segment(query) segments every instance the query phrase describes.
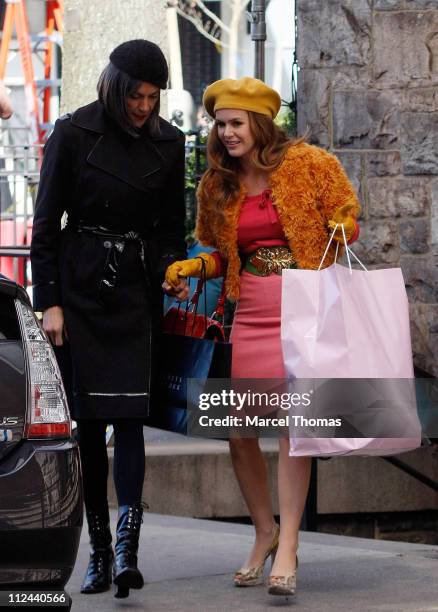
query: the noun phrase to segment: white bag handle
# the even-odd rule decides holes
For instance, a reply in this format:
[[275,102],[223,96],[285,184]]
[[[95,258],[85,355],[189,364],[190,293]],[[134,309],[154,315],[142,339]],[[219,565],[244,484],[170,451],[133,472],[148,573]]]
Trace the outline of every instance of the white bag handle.
[[[369,271],[350,248],[347,243],[346,235],[345,233],[344,224],[340,224],[336,223],[335,227],[331,235],[320,263],[318,269],[320,271],[330,246],[334,237],[336,231],[339,225],[341,226],[344,244],[348,262],[348,265],[351,275],[352,271],[350,256],[350,253],[362,267],[365,271]],[[339,245],[338,241],[336,248],[335,259],[335,264],[337,261]]]

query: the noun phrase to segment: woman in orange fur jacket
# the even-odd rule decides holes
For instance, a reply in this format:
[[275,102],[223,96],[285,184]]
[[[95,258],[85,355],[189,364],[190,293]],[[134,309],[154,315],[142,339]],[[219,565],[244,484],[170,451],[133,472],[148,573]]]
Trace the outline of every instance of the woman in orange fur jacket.
[[[197,236],[202,244],[217,249],[212,254],[202,254],[207,278],[225,276],[227,298],[238,301],[230,339],[233,345],[232,378],[280,379],[285,377],[280,337],[281,273],[283,268],[317,269],[331,234],[338,223],[334,239],[343,242],[343,230],[349,243],[357,238],[359,230],[356,220],[359,209],[357,197],[339,161],[325,150],[306,144],[303,139],[291,140],[273,121],[279,110],[281,101],[278,93],[257,79],[246,77],[238,80],[226,79],[215,82],[206,89],[203,102],[207,111],[215,120],[207,145],[209,167],[202,179],[198,191]],[[298,533],[309,486],[311,459],[307,457],[289,457],[289,439],[279,439],[278,489],[281,530],[275,521],[269,490],[266,464],[257,438],[239,437],[238,433],[230,439],[230,449],[234,470],[255,528],[255,543],[243,565],[234,576],[235,586],[253,586],[262,582],[264,565],[270,555],[274,560],[268,582],[268,593],[275,595],[294,595],[296,588]],[[165,290],[184,296],[185,276],[201,276],[202,261],[197,258],[173,263],[166,271]],[[324,263],[329,266],[334,261],[336,246],[333,241]]]

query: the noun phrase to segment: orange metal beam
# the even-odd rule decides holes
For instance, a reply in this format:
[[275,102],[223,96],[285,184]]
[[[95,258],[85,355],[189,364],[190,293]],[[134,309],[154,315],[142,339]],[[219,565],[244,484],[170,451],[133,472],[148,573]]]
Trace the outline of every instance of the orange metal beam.
[[33,67],[27,14],[24,2],[24,0],[20,0],[16,5],[16,28],[20,54],[23,73],[25,81],[25,94],[28,108],[31,118],[31,129],[35,144],[41,142],[41,134],[39,116],[38,99]]
[[63,22],[64,8],[64,4],[63,0],[57,0],[56,5],[53,9],[54,16],[55,18],[56,26],[59,32],[63,33]]
[[15,4],[8,3],[6,6],[2,35],[0,50],[0,78],[4,79],[6,68],[7,59],[9,48],[10,42],[12,35],[15,13]]
[[[38,94],[35,82],[27,14],[25,0],[6,0],[6,7],[0,49],[0,79],[5,77],[8,53],[13,31],[15,25],[23,74],[25,83],[25,93],[28,111],[30,115],[33,138],[35,142],[43,142],[45,135],[42,131],[40,126]],[[64,7],[64,0],[46,0],[46,33],[48,38],[45,44],[44,71],[44,79],[51,79],[53,57],[53,43],[50,38],[56,29],[61,32],[63,28],[62,18]],[[50,86],[45,88],[43,95],[42,114],[43,122],[49,122],[50,116],[50,104],[51,90]]]
[[[46,26],[45,30],[47,38],[45,45],[44,72],[44,78],[48,81],[52,75],[52,69],[54,48],[54,44],[51,38],[56,28],[58,31],[62,32],[63,0],[46,0]],[[44,88],[43,97],[43,122],[47,124],[50,120],[50,104],[52,92],[51,87],[49,86]],[[45,131],[41,134],[44,141],[47,134]]]

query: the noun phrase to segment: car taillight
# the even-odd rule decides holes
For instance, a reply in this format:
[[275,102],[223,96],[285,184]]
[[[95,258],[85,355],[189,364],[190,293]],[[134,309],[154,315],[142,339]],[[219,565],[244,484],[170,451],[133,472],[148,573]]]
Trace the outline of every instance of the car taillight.
[[71,424],[65,392],[57,362],[51,346],[32,309],[20,300],[16,300],[16,307],[23,336],[28,367],[30,387],[30,398],[24,435],[28,438],[50,438],[69,437],[71,433]]

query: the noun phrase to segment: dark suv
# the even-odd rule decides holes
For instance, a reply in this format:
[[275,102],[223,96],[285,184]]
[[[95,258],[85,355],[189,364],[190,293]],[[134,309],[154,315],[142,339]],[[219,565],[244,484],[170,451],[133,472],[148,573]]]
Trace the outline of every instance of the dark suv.
[[76,559],[83,519],[81,476],[78,448],[71,436],[71,423],[64,388],[52,349],[34,314],[26,292],[20,286],[0,275],[0,587],[39,587],[62,588],[71,575]]

